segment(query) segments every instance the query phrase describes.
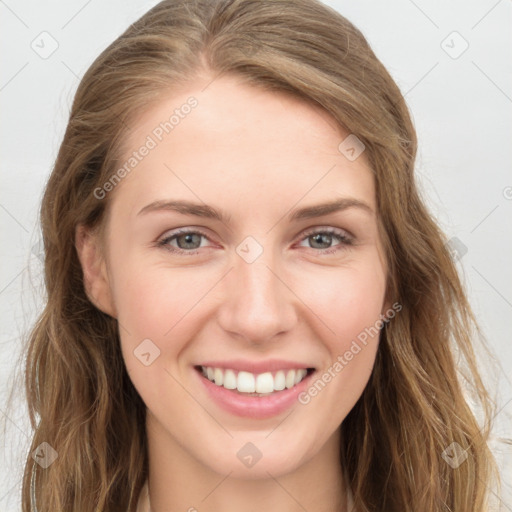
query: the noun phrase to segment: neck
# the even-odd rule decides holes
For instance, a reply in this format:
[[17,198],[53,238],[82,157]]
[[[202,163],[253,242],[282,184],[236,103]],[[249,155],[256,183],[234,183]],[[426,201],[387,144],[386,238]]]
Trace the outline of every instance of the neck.
[[150,507],[150,512],[172,511],[205,512],[250,512],[256,509],[271,512],[303,512],[308,509],[317,512],[347,512],[347,495],[339,453],[340,440],[338,431],[322,446],[321,450],[305,461],[298,461],[285,471],[277,465],[269,465],[267,456],[267,466],[263,466],[264,457],[258,462],[259,472],[249,473],[249,478],[237,473],[235,468],[227,468],[222,474],[187,452],[149,412],[146,420],[149,456],[149,476],[148,480]]

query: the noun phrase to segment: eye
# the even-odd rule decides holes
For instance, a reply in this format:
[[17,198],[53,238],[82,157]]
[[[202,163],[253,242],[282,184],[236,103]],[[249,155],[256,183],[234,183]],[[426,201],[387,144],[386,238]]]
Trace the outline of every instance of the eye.
[[319,250],[319,252],[328,253],[332,253],[341,250],[345,247],[353,244],[353,239],[345,231],[333,228],[323,228],[319,229],[317,228],[306,233],[305,237],[301,241],[300,246],[303,246],[308,243],[310,248]]
[[204,241],[209,239],[205,234],[199,231],[185,230],[181,230],[169,235],[160,240],[157,245],[166,249],[172,252],[180,253],[195,254],[197,249],[205,247]]
[[[309,246],[310,249],[314,249],[319,253],[325,254],[332,253],[342,250],[347,246],[353,245],[354,241],[352,237],[346,232],[340,229],[332,228],[317,228],[307,232],[300,241],[299,246]],[[208,247],[207,242],[211,240],[202,231],[186,230],[182,230],[169,234],[156,243],[158,247],[162,247],[171,252],[183,255],[192,255],[197,254],[201,248]]]

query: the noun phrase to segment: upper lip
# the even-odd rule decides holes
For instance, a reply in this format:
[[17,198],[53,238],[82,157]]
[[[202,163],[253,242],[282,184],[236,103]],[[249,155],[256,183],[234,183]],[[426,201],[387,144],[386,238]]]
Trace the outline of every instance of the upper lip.
[[294,361],[273,359],[261,361],[253,361],[238,359],[234,360],[214,361],[205,361],[197,365],[198,366],[227,369],[232,369],[238,371],[245,371],[255,374],[259,374],[267,372],[271,372],[288,369],[299,369],[303,368],[310,369],[314,369],[310,364]]

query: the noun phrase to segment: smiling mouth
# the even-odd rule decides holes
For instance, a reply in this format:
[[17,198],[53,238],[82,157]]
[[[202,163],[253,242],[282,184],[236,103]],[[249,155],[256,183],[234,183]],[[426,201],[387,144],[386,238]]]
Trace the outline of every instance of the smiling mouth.
[[218,386],[231,391],[235,393],[247,396],[261,397],[275,394],[286,389],[290,389],[297,385],[305,378],[314,372],[314,368],[307,368],[285,369],[257,374],[249,372],[223,368],[202,366],[195,366],[196,371],[202,374],[202,376]]

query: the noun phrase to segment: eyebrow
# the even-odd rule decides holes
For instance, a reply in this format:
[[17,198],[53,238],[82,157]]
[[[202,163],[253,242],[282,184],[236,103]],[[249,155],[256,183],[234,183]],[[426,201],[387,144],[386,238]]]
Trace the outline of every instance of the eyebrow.
[[289,216],[289,220],[293,221],[318,217],[352,208],[357,208],[372,214],[373,210],[368,204],[360,200],[353,198],[340,198],[329,202],[306,207],[293,211]]
[[215,219],[225,223],[228,219],[227,216],[221,212],[205,204],[196,203],[182,200],[172,200],[168,201],[156,201],[147,205],[140,210],[137,215],[158,211],[174,211],[183,214]]
[[[159,200],[151,203],[145,206],[139,211],[137,215],[161,211],[174,211],[182,214],[214,219],[226,223],[230,217],[221,211],[214,208],[208,205],[181,200]],[[288,215],[289,221],[295,221],[319,217],[351,208],[357,208],[370,213],[374,213],[372,208],[366,203],[354,198],[340,198],[329,202],[310,206],[294,210]]]

